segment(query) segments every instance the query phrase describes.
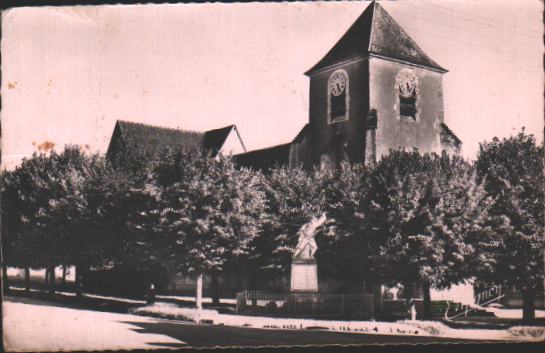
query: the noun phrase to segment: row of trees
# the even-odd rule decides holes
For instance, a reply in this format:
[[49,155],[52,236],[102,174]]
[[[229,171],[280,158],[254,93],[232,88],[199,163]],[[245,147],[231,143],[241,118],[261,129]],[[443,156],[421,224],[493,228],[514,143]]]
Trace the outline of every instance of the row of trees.
[[[201,303],[202,275],[216,273],[230,264],[250,269],[255,277],[264,268],[281,271],[289,268],[291,254],[297,242],[296,231],[318,213],[325,212],[330,220],[317,236],[319,262],[329,264],[324,274],[361,287],[364,280],[370,283],[404,284],[407,303],[412,303],[412,288],[420,286],[424,294],[425,318],[431,315],[430,288],[445,288],[472,278],[520,287],[524,294],[524,319],[533,319],[535,294],[543,287],[543,146],[537,146],[533,137],[522,132],[511,138],[482,143],[475,164],[455,156],[393,151],[372,166],[343,162],[336,168],[311,170],[277,168],[266,174],[236,167],[230,157],[213,158],[195,149],[168,150],[144,168],[114,167],[101,155],[86,156],[78,147],[68,147],[61,153],[40,154],[26,160],[15,170],[2,173],[2,227],[5,264],[21,267],[47,267],[51,273],[56,265],[75,265],[77,269],[123,263],[145,270],[167,267],[182,273],[195,275],[198,279],[197,304]],[[50,276],[50,292],[54,291],[54,276]]]

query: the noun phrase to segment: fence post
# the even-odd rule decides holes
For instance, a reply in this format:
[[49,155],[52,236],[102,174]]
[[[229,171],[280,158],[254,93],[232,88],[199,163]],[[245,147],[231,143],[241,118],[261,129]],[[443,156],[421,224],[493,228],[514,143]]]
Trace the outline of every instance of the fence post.
[[241,294],[242,293],[238,292],[236,294],[236,311],[239,315],[241,312]]
[[375,314],[374,302],[374,298],[370,300],[370,311],[372,316],[376,315]]

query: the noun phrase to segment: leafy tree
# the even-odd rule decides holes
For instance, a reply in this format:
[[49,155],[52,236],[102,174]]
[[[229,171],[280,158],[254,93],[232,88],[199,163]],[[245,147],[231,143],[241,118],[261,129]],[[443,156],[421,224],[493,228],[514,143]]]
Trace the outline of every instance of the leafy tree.
[[[67,146],[60,154],[54,151],[47,154],[34,154],[31,158],[23,160],[22,164],[13,171],[5,174],[3,189],[3,207],[2,212],[7,238],[7,250],[12,249],[14,255],[19,253],[24,266],[47,267],[50,293],[55,291],[55,281],[54,270],[56,266],[76,264],[87,258],[99,259],[104,250],[105,243],[95,237],[88,236],[95,231],[92,225],[96,209],[90,209],[88,186],[97,181],[96,177],[105,161],[98,156],[86,156],[78,146]],[[28,269],[25,270],[28,288]],[[90,248],[96,248],[90,255]]]
[[119,262],[124,251],[126,228],[126,210],[128,206],[125,196],[129,187],[129,180],[125,172],[114,169],[105,156],[97,155],[86,156],[82,154],[81,165],[77,169],[84,181],[77,192],[82,194],[84,207],[78,218],[71,219],[71,242],[67,244],[70,249],[70,255],[69,264],[74,265],[76,270],[76,295],[81,296],[83,287],[82,274],[91,267],[98,268],[108,268]]
[[[2,195],[1,199],[2,215],[2,236],[3,240],[2,245],[2,282],[4,291],[9,291],[9,285],[7,271],[7,265],[17,265],[25,257],[20,255],[20,251],[25,249],[19,245],[20,237],[18,229],[17,213],[14,211],[18,205],[17,200],[17,190],[12,172],[3,170],[1,174]],[[31,290],[28,286],[27,290]],[[8,260],[8,254],[10,258]]]
[[262,193],[258,187],[260,179],[253,172],[246,170],[238,170],[229,158],[221,156],[213,158],[196,148],[188,148],[164,154],[151,175],[142,193],[154,197],[144,202],[147,206],[140,213],[147,221],[134,223],[132,228],[141,228],[153,241],[144,243],[160,243],[165,252],[164,257],[172,260],[179,272],[195,274],[197,278],[196,307],[202,308],[202,275],[215,270],[220,270],[229,259],[237,258],[247,255],[251,241],[259,231],[259,220],[262,214],[264,202]]
[[293,252],[298,241],[297,233],[303,225],[309,222],[314,217],[325,211],[328,219],[325,225],[319,229],[316,238],[318,246],[317,256],[321,276],[342,280],[344,288],[354,288],[362,283],[357,281],[362,278],[365,267],[361,253],[362,237],[351,236],[362,229],[362,215],[359,211],[362,198],[362,176],[365,170],[362,164],[351,164],[345,161],[337,168],[327,167],[311,170],[282,167],[274,169],[264,177],[264,188],[267,202],[266,215],[262,223],[262,231],[260,237],[256,238],[253,244],[254,248],[251,267],[278,273],[289,270]]
[[251,267],[260,271],[267,271],[273,273],[281,273],[289,268],[293,251],[298,242],[297,233],[302,226],[310,221],[312,217],[319,214],[321,209],[319,201],[317,197],[319,189],[317,182],[317,173],[310,172],[300,168],[277,167],[263,177],[262,189],[265,195],[266,202],[265,215],[261,223],[261,235],[253,240],[252,245]]
[[[14,236],[6,239],[8,253],[6,257],[10,257],[9,250],[18,247],[26,247],[29,256],[27,262],[31,265],[46,267],[49,273],[54,272],[54,266],[60,262],[60,258],[58,250],[61,245],[61,236],[56,230],[58,213],[59,199],[64,198],[63,187],[59,182],[58,177],[57,153],[51,151],[51,155],[41,154],[34,154],[32,158],[23,160],[22,164],[11,173],[11,178],[7,179],[3,190],[6,197],[6,207],[9,202],[13,210],[3,209],[3,218],[10,229],[7,234],[11,232]],[[54,276],[50,276],[50,291],[54,291]]]
[[486,212],[479,216],[482,211],[486,209],[487,201],[480,187],[476,183],[469,165],[460,158],[455,156],[430,154],[421,155],[417,152],[391,151],[389,155],[381,159],[367,178],[367,193],[364,211],[366,218],[365,224],[371,245],[376,249],[371,257],[372,268],[382,280],[394,284],[401,282],[404,287],[405,298],[412,318],[415,318],[413,291],[415,285],[421,286],[424,294],[424,317],[428,319],[431,313],[430,287],[443,288],[465,280],[469,275],[470,260],[474,252],[474,247],[467,241],[484,230],[486,223]]
[[316,198],[321,209],[326,212],[329,219],[321,233],[317,238],[318,246],[317,256],[322,264],[328,264],[320,269],[323,276],[334,278],[343,282],[343,289],[361,289],[363,279],[371,280],[373,275],[369,270],[368,256],[370,251],[365,233],[365,218],[362,212],[365,195],[365,185],[363,181],[367,170],[363,164],[344,161],[337,168],[322,168],[315,173],[315,183],[318,188]]
[[78,146],[68,146],[59,154],[53,153],[49,156],[55,166],[55,179],[52,186],[60,188],[59,194],[52,194],[49,202],[50,206],[46,216],[50,219],[52,228],[56,229],[56,233],[59,240],[54,251],[61,265],[75,265],[76,271],[76,293],[81,296],[81,267],[99,266],[111,260],[111,251],[116,248],[112,245],[116,237],[104,225],[104,196],[110,185],[111,170],[104,157],[97,155],[85,155]]
[[167,233],[167,225],[164,221],[162,211],[163,204],[159,192],[159,187],[151,183],[155,181],[151,179],[145,182],[130,178],[122,190],[122,194],[116,197],[116,209],[123,204],[123,214],[118,215],[119,221],[114,223],[115,228],[119,228],[122,233],[123,252],[116,257],[117,263],[143,272],[146,276],[149,303],[153,302],[154,288],[157,284],[157,274],[164,268],[175,268],[176,261],[181,254],[175,254],[172,243],[173,239]]
[[25,290],[30,291],[30,275],[29,270],[31,266],[40,266],[41,264],[33,257],[32,250],[35,245],[31,243],[36,239],[28,235],[28,229],[23,228],[23,224],[26,217],[23,213],[26,205],[23,199],[20,197],[24,191],[23,185],[22,170],[17,168],[15,171],[2,171],[2,193],[1,197],[2,215],[2,248],[3,270],[3,280],[4,290],[10,289],[7,277],[7,265],[25,268]]
[[543,223],[544,200],[543,193],[543,144],[538,146],[533,136],[526,134],[523,129],[518,135],[500,140],[496,137],[490,142],[485,142],[480,145],[476,166],[479,177],[484,183],[486,191],[494,200],[491,212],[493,219],[493,233],[488,242],[483,242],[480,271],[478,276],[483,280],[494,283],[501,283],[522,289],[523,297],[523,320],[531,320],[535,318],[534,302],[538,291],[543,288],[544,274],[543,258],[544,254]]
[[154,235],[159,234],[164,230],[156,225],[158,206],[154,196],[150,195],[150,175],[162,157],[154,147],[131,142],[128,146],[123,146],[105,158],[105,162],[88,190],[92,202],[96,211],[94,219],[95,230],[102,234],[109,243],[107,247],[107,254],[98,265],[104,268],[118,267],[143,272],[148,286],[148,296],[152,293],[151,289],[157,282],[157,274],[170,263],[164,255],[166,250],[162,246],[161,239]]

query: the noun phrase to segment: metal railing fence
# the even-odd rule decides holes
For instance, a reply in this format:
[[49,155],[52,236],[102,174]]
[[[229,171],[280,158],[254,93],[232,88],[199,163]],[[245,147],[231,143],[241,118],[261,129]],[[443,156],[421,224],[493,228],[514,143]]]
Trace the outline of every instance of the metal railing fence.
[[277,292],[254,290],[246,290],[241,292],[237,293],[237,313],[249,315],[260,315],[306,317],[348,317],[367,318],[372,317],[374,313],[373,302],[373,295],[365,293],[340,293],[318,292]]

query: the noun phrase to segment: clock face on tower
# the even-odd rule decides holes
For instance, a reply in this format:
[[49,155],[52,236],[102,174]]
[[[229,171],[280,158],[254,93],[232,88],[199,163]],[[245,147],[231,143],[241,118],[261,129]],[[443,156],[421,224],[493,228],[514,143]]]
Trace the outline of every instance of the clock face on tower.
[[339,96],[345,91],[346,87],[346,83],[347,79],[345,74],[341,71],[339,71],[334,73],[334,74],[330,76],[328,85],[329,91],[333,96]]
[[411,97],[418,93],[418,81],[416,77],[412,71],[407,69],[403,69],[397,74],[396,81],[396,85],[400,95],[405,98]]

